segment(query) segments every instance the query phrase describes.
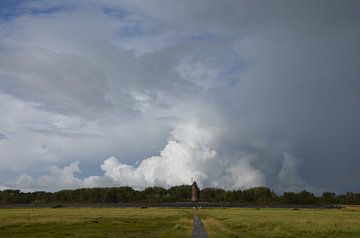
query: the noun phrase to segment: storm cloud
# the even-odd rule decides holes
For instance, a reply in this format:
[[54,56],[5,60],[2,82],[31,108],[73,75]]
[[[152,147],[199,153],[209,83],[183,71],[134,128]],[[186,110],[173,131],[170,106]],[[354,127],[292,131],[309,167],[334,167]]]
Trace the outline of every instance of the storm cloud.
[[324,191],[342,192],[359,190],[360,175],[357,170],[359,166],[360,103],[360,4],[356,1],[201,1],[166,1],[162,0],[142,1],[56,1],[36,0],[0,4],[0,188],[19,188],[23,190],[55,190],[67,188],[129,185],[139,189],[149,186],[170,186],[189,183],[192,176],[198,181],[201,187],[221,187],[229,189],[240,189],[258,186],[268,186],[278,192],[308,190],[318,193]]

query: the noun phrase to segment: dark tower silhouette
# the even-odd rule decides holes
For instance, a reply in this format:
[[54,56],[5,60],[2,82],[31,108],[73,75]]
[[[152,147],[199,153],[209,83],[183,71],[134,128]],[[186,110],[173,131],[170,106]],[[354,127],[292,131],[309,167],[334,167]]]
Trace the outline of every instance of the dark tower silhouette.
[[200,191],[198,187],[196,182],[194,181],[192,184],[192,202],[193,202],[195,207],[196,207],[199,199]]

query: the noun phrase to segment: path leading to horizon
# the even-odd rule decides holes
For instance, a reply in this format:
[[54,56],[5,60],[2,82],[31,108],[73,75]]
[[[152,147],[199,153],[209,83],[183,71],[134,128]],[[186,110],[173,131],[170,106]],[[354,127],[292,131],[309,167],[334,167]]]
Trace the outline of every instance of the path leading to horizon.
[[208,236],[205,228],[203,224],[199,218],[196,210],[195,208],[193,213],[194,217],[193,234],[192,238],[208,238]]

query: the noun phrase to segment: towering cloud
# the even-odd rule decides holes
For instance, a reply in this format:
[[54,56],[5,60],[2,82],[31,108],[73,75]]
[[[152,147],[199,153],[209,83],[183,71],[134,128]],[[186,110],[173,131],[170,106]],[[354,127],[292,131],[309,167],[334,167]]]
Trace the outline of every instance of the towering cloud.
[[[101,176],[92,176],[81,179],[74,175],[80,172],[79,162],[75,162],[61,169],[55,166],[51,166],[49,175],[45,175],[35,179],[27,175],[20,176],[16,181],[16,187],[26,189],[48,189],[55,190],[63,188],[93,187],[102,186],[131,186],[137,189],[153,186],[159,186],[168,187],[181,184],[189,184],[189,178],[195,178],[202,187],[220,187],[228,189],[241,189],[266,185],[265,172],[260,170],[264,159],[255,152],[248,150],[237,151],[237,157],[223,156],[217,153],[216,148],[221,148],[223,128],[200,125],[197,121],[180,122],[171,132],[166,144],[159,156],[153,156],[142,160],[136,165],[123,164],[115,157],[107,158],[101,165],[101,170],[105,173]],[[317,190],[309,186],[297,173],[297,159],[292,155],[284,153],[283,162],[278,175],[278,185],[275,189],[279,191],[287,190],[298,191],[305,188],[315,191]]]

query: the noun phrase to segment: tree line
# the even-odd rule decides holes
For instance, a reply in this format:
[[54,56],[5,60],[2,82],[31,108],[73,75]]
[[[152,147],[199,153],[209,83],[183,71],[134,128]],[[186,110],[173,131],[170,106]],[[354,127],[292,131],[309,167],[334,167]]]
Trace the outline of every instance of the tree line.
[[[0,204],[36,204],[59,203],[143,203],[152,204],[156,203],[191,202],[191,185],[180,185],[167,189],[160,187],[149,187],[140,192],[129,187],[93,188],[84,188],[72,190],[63,190],[55,192],[35,191],[37,192],[22,192],[19,190],[6,190],[0,191]],[[360,204],[360,193],[347,193],[339,195],[331,192],[325,192],[320,196],[316,196],[312,193],[307,191],[296,192],[288,192],[278,195],[267,187],[256,187],[244,190],[235,190],[231,191],[218,188],[205,188],[200,191],[200,202],[223,203],[265,205],[288,204],[348,204]]]

